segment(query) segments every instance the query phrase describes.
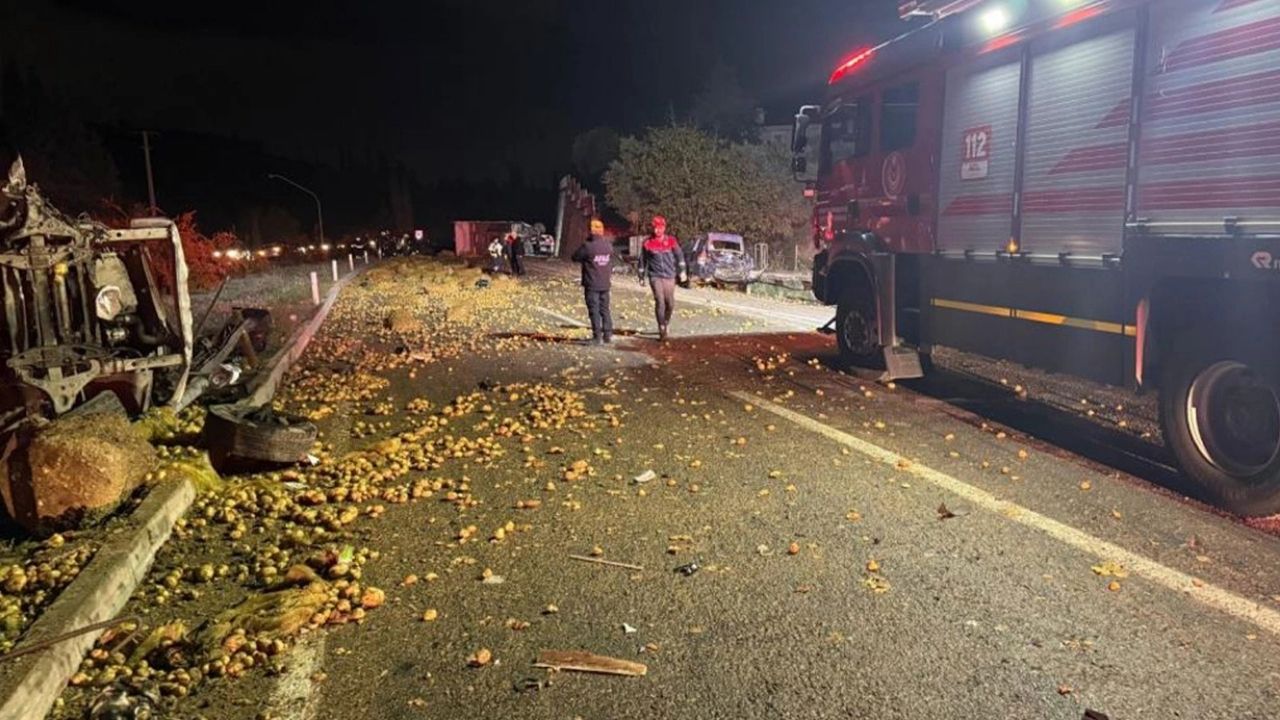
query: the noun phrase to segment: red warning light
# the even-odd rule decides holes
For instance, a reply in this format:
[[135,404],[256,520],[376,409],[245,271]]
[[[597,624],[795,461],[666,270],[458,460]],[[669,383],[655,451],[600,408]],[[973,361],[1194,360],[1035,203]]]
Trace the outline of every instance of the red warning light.
[[1055,25],[1055,29],[1059,29],[1067,27],[1100,15],[1103,11],[1102,5],[1093,5],[1078,9],[1064,15]]
[[868,61],[874,56],[875,50],[869,47],[860,49],[851,55],[839,65],[834,70],[829,79],[829,84],[833,85],[837,83],[853,71],[860,65]]

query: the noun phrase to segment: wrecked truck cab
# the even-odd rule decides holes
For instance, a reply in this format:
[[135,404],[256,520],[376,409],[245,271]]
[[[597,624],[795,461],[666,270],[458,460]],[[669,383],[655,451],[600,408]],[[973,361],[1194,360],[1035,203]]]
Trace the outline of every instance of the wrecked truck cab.
[[128,228],[114,230],[89,220],[71,220],[46,202],[35,187],[27,183],[20,160],[14,163],[0,197],[0,288],[4,305],[0,317],[0,418],[37,415],[56,418],[103,391],[117,394],[127,409],[136,412],[155,404],[173,404],[183,396],[189,373],[193,346],[191,305],[181,239],[173,221],[157,218],[134,220]]

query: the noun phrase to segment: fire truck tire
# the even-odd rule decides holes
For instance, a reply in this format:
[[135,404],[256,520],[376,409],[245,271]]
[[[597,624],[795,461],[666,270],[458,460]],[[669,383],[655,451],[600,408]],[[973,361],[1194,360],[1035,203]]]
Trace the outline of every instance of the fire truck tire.
[[1159,401],[1161,425],[1166,444],[1186,476],[1194,485],[1192,492],[1207,501],[1236,514],[1248,516],[1268,515],[1280,512],[1280,373],[1274,353],[1244,350],[1223,342],[1205,342],[1199,339],[1179,345],[1165,360]]
[[841,364],[845,367],[879,368],[884,365],[882,347],[875,342],[875,303],[870,288],[860,284],[854,284],[843,289],[837,304],[836,330]]

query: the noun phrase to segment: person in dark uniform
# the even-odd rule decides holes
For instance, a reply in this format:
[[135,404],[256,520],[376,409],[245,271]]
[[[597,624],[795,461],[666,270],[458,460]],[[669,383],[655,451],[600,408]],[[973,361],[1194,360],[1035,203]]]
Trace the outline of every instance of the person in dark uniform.
[[593,219],[590,224],[590,237],[572,254],[572,260],[581,265],[581,281],[592,330],[592,345],[611,344],[613,331],[610,303],[612,268],[612,243],[604,234],[604,226],[601,220]]
[[643,244],[640,276],[641,284],[647,278],[653,294],[659,341],[667,340],[670,320],[673,314],[676,282],[686,283],[688,279],[686,260],[678,239],[666,232],[666,219],[659,215],[652,218],[652,234]]
[[509,233],[506,237],[507,253],[507,257],[511,272],[515,276],[523,276],[525,273],[523,263],[523,258],[525,253],[523,242],[519,236],[514,233]]

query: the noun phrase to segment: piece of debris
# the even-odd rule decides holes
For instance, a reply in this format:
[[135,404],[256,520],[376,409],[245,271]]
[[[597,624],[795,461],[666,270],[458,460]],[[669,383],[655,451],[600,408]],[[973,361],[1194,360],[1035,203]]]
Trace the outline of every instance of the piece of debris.
[[255,634],[259,639],[287,638],[297,634],[328,603],[330,586],[321,580],[300,588],[290,588],[251,596],[237,605],[221,613],[201,630],[197,638],[202,647],[220,647],[230,637],[239,633]]
[[516,680],[513,684],[513,689],[518,693],[528,693],[537,692],[551,685],[550,679],[544,679],[532,677],[526,677]]
[[568,557],[574,560],[599,564],[640,571],[644,570],[644,567],[639,565],[608,560],[598,557],[585,556],[572,554]]
[[159,697],[150,692],[127,687],[119,682],[104,689],[93,702],[87,715],[90,720],[115,720],[129,718],[137,718],[142,719],[158,717]]
[[701,568],[697,562],[691,562],[674,568],[674,572],[675,572],[687,577],[691,576],[698,572]]
[[540,652],[534,667],[551,669],[557,671],[569,671],[628,676],[643,676],[647,674],[647,665],[611,657],[597,655],[584,651],[559,651],[545,650]]
[[215,405],[210,407],[202,432],[202,438],[216,467],[220,467],[231,458],[283,464],[297,463],[307,457],[317,437],[318,429],[312,422],[300,417],[276,413],[270,405],[259,408],[242,405]]
[[505,577],[500,575],[493,574],[484,577],[481,581],[482,584],[489,585],[499,585],[505,583]]
[[384,319],[384,327],[393,332],[399,333],[403,333],[411,331],[419,324],[410,311],[403,309],[397,309],[390,312]]
[[637,628],[634,627],[626,623],[622,623],[622,627],[624,634],[634,634],[638,632]]
[[633,483],[638,484],[644,484],[656,479],[657,475],[653,470],[648,470],[633,478]]
[[1091,570],[1097,575],[1104,577],[1109,577],[1124,578],[1128,576],[1128,572],[1123,565],[1115,561],[1108,560],[1091,567]]
[[492,663],[493,659],[492,652],[486,648],[480,648],[467,657],[467,664],[472,667],[482,667],[487,666]]
[[953,512],[943,503],[939,505],[936,511],[938,515],[939,520],[945,520],[959,517]]
[[1086,709],[1081,720],[1110,720],[1108,715],[1098,711],[1090,709]]

